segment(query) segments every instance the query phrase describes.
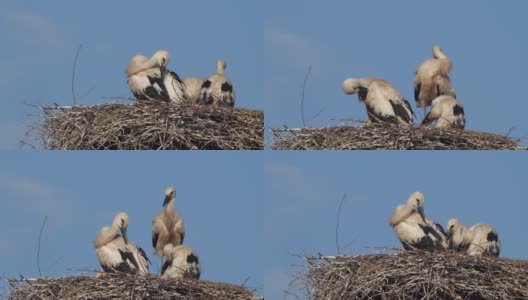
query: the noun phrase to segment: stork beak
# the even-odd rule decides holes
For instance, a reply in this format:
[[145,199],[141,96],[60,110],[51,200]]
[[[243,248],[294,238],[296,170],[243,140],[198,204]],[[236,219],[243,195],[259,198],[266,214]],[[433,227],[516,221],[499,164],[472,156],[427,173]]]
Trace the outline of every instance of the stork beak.
[[168,204],[171,199],[171,196],[170,195],[166,195],[162,206],[164,207]]
[[126,246],[128,244],[127,229],[126,227],[123,228],[121,228],[121,232],[123,237],[123,239],[125,243]]
[[424,223],[426,223],[425,213],[424,212],[423,207],[419,207],[418,209],[418,213],[419,213]]

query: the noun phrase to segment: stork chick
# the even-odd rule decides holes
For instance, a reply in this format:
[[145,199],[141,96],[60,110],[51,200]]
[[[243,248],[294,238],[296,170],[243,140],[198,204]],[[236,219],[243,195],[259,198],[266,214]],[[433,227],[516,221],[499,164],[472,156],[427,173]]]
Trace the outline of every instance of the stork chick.
[[165,192],[165,199],[163,203],[164,210],[158,213],[154,218],[152,224],[152,243],[155,255],[160,256],[161,262],[161,267],[163,264],[163,258],[164,254],[163,250],[165,246],[170,243],[174,246],[182,245],[185,235],[185,231],[183,219],[180,215],[174,208],[174,204],[176,197],[176,190],[172,187],[168,187]]
[[430,252],[447,250],[447,237],[442,227],[437,223],[433,221],[426,216],[423,208],[424,202],[424,195],[419,192],[415,192],[410,195],[406,204],[397,206],[389,222],[402,244],[405,250],[422,249]]
[[452,70],[453,66],[452,62],[448,56],[444,54],[440,46],[434,45],[432,49],[433,58],[425,61],[417,67],[415,74],[414,85],[414,94],[417,107],[423,107],[425,118],[428,107],[436,97],[443,95],[450,96],[456,99],[456,92],[450,81],[449,75]]
[[[99,232],[93,244],[96,249],[96,254],[104,272],[118,272],[131,273],[148,274],[148,263],[151,263],[143,250],[128,239],[127,233],[128,221],[128,215],[123,212],[119,212],[115,217],[111,227],[103,227]],[[122,236],[117,232],[121,231]]]
[[358,93],[358,99],[366,105],[368,117],[371,122],[386,122],[391,123],[412,125],[414,113],[408,101],[388,82],[380,79],[370,78],[349,78],[343,81],[342,87],[344,92],[349,95]]
[[162,268],[162,277],[177,279],[177,280],[186,278],[199,279],[201,274],[201,267],[199,258],[196,252],[192,248],[181,245],[174,247],[171,243],[164,246],[164,255],[168,258]]

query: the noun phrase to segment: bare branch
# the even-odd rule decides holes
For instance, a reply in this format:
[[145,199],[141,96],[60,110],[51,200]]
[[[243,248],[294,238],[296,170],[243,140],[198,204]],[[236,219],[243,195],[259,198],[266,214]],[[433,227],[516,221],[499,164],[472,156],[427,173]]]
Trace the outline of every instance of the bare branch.
[[37,263],[39,275],[40,277],[42,276],[41,272],[40,263],[40,255],[41,243],[42,235],[44,227],[47,223],[47,221],[48,217],[46,215],[45,217],[40,230],[38,242],[37,257]]
[[78,57],[80,53],[81,47],[82,49],[82,44],[80,44],[77,50],[74,61],[72,73],[71,89],[73,98],[73,102],[75,106],[77,103],[76,104],[75,86],[75,74]]
[[335,235],[335,239],[337,251],[338,255],[340,255],[339,236],[339,232],[340,218],[342,207],[347,196],[346,197],[346,193],[344,193],[342,198],[340,202],[339,208],[337,213],[337,217]]
[[312,67],[312,65],[311,64],[308,68],[308,69],[305,76],[303,85],[301,101],[301,115],[302,119],[303,127],[306,127],[304,115],[304,103],[305,93],[305,89],[309,75],[310,75]]

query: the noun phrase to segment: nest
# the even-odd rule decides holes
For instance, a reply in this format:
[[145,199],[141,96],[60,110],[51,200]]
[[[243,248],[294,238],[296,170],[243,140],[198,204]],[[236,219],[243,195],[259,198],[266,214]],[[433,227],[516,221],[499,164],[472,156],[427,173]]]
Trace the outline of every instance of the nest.
[[508,150],[527,149],[519,145],[519,141],[508,137],[495,134],[454,129],[442,129],[413,126],[404,126],[386,123],[367,123],[358,127],[346,126],[338,127],[289,129],[273,129],[274,138],[271,144],[271,149],[278,150]]
[[44,113],[43,124],[36,125],[38,134],[43,139],[43,149],[62,150],[173,150],[177,149],[186,150],[251,150],[264,149],[263,129],[264,123],[264,115],[262,111],[225,107],[187,104],[179,105],[162,102],[138,102],[134,104],[108,104],[92,106],[54,106],[40,107]]
[[528,262],[488,257],[475,257],[445,252],[441,253],[429,253],[421,252],[406,252],[398,254],[378,254],[356,256],[316,257],[308,258],[307,284],[312,291],[314,299],[466,299],[470,300],[485,299],[528,299]]
[[229,300],[233,299],[237,300],[260,299],[254,295],[255,291],[240,286],[229,284],[188,279],[182,280],[164,279],[158,276],[152,275],[143,276],[118,273],[107,273],[100,277],[75,276],[59,278],[46,278],[30,279],[22,278],[9,280],[10,288],[9,299],[180,299]]

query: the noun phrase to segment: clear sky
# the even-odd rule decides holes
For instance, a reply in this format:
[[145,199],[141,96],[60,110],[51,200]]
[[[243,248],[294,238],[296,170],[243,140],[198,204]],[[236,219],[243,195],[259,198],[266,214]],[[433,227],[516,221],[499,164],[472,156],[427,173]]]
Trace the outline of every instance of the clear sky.
[[457,217],[465,224],[472,225],[482,222],[492,224],[498,230],[502,243],[501,256],[528,260],[528,241],[526,237],[525,213],[528,209],[528,202],[526,198],[526,172],[528,164],[525,153],[503,152],[391,152],[387,151],[375,152],[296,151],[292,152],[266,152],[264,172],[265,214],[264,242],[268,253],[264,262],[265,299],[282,299],[282,292],[302,268],[294,265],[303,265],[302,260],[290,254],[305,255],[337,255],[335,233],[338,207],[342,197],[346,192],[347,197],[341,212],[340,231],[339,239],[343,254],[355,255],[380,251],[369,247],[400,247],[400,243],[388,222],[395,207],[406,202],[409,194],[417,190],[425,194],[425,213],[444,227],[450,218]]
[[258,152],[165,152],[154,155],[150,152],[117,152],[107,153],[85,152],[3,152],[0,173],[0,192],[2,196],[0,214],[0,277],[37,276],[37,250],[39,231],[45,216],[48,216],[48,224],[44,230],[41,246],[41,268],[43,276],[59,276],[78,274],[79,270],[100,268],[92,243],[101,227],[110,226],[116,213],[125,210],[129,216],[128,237],[145,250],[152,262],[151,272],[159,272],[159,257],[153,255],[151,240],[151,222],[156,213],[162,210],[165,187],[174,186],[177,191],[175,207],[183,216],[186,228],[186,235],[184,243],[194,248],[201,257],[203,279],[241,284],[249,277],[247,286],[262,289],[263,209],[263,166]]
[[124,71],[133,55],[140,53],[149,56],[159,49],[167,49],[171,55],[169,66],[181,76],[209,76],[216,71],[215,61],[220,58],[227,61],[226,75],[233,80],[237,94],[237,107],[263,109],[261,75],[263,51],[262,29],[263,17],[260,3],[253,1],[236,1],[231,5],[217,1],[158,1],[154,3],[136,0],[77,2],[61,0],[48,3],[31,0],[12,2],[3,1],[0,5],[0,35],[3,41],[0,50],[0,89],[2,96],[2,108],[0,112],[0,148],[16,148],[31,121],[27,116],[38,114],[37,110],[27,104],[37,105],[54,104],[72,105],[73,101],[71,86],[73,62],[77,48],[82,43],[82,48],[77,66],[75,89],[79,103],[88,105],[113,101],[100,97],[119,96],[131,96]]
[[377,77],[389,81],[410,101],[419,122],[423,117],[423,111],[415,106],[413,88],[414,71],[421,62],[432,57],[431,48],[434,44],[439,44],[453,61],[452,81],[457,91],[457,97],[466,110],[466,129],[506,134],[513,127],[512,135],[516,137],[528,137],[528,120],[525,113],[528,109],[528,102],[523,92],[528,78],[527,67],[528,37],[525,30],[528,26],[528,20],[525,15],[528,8],[528,1],[483,1],[479,2],[450,0],[439,2],[413,0],[409,1],[328,1],[306,0],[302,1],[273,1],[267,5],[264,29],[264,76],[266,120],[266,127],[301,127],[300,101],[303,82],[308,66],[312,64],[312,72],[305,91],[305,117],[307,121],[323,109],[321,114],[306,126],[318,127],[341,124],[347,119],[367,120],[364,104],[359,103],[357,95],[347,96],[341,90],[341,82],[347,77]]

